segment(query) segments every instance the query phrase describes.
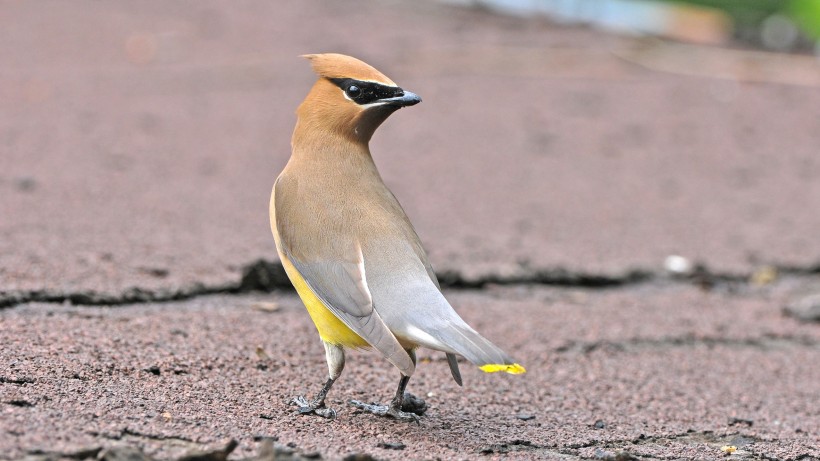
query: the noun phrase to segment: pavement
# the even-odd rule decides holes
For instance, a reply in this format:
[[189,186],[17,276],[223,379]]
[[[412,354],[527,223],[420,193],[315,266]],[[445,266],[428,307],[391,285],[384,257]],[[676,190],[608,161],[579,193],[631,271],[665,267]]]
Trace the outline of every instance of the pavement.
[[[0,9],[0,372],[0,458],[184,459],[298,458],[419,459],[820,459],[820,238],[820,97],[817,60],[807,56],[779,56],[742,49],[693,48],[427,2],[166,2],[5,2]],[[397,373],[375,354],[355,353],[329,400],[340,412],[335,422],[294,415],[287,399],[316,391],[325,375],[324,355],[313,328],[279,269],[266,213],[271,184],[287,159],[295,109],[315,78],[299,54],[328,51],[348,53],[366,60],[425,101],[396,114],[378,131],[371,145],[379,170],[411,217],[456,309],[474,326],[528,366],[524,376],[484,375],[463,363],[465,387],[455,386],[440,355],[425,352],[409,390],[430,405],[417,427],[357,413],[346,400],[386,400],[394,390]]]

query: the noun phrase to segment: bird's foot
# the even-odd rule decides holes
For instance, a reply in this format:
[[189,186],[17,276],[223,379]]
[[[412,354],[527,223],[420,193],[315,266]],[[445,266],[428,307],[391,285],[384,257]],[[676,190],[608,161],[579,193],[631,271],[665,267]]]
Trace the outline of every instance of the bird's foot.
[[405,412],[398,408],[391,405],[369,404],[356,400],[351,400],[349,403],[359,409],[378,416],[392,417],[401,421],[414,422],[419,423],[419,416],[414,413]]
[[400,406],[398,402],[394,400],[390,405],[383,405],[373,403],[369,404],[356,400],[351,400],[349,403],[359,409],[379,416],[391,417],[401,421],[415,422],[419,423],[420,417],[426,411],[427,407],[425,402],[409,393],[405,393],[404,398]]
[[291,400],[291,403],[297,406],[297,412],[302,415],[314,414],[327,419],[335,419],[336,415],[336,411],[333,409],[325,407],[324,402],[309,402],[304,396],[297,396]]

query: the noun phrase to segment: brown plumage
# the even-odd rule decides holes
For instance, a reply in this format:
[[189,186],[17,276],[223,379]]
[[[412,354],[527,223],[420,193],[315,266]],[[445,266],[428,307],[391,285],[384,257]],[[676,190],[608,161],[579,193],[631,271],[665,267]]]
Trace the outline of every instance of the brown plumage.
[[331,136],[343,137],[363,146],[356,147],[367,149],[367,144],[376,128],[394,111],[400,107],[390,107],[375,111],[368,111],[344,98],[340,88],[328,79],[345,78],[380,83],[387,86],[397,86],[394,82],[372,67],[363,62],[348,56],[337,54],[312,54],[303,56],[309,59],[315,72],[320,76],[307,96],[297,109],[297,125],[293,133],[292,146],[304,147],[306,151],[310,151],[310,145],[328,145],[326,137]]
[[301,412],[332,416],[334,412],[324,407],[324,398],[344,366],[344,347],[373,347],[402,372],[398,391],[390,406],[356,405],[365,410],[402,419],[416,419],[415,415],[401,411],[404,389],[415,368],[415,348],[422,346],[446,352],[454,378],[460,384],[461,380],[454,354],[461,354],[487,371],[524,372],[523,368],[466,324],[444,299],[416,232],[396,199],[383,182],[372,159],[368,143],[377,127],[391,114],[400,108],[421,102],[419,97],[402,89],[376,69],[352,57],[335,54],[307,55],[319,78],[297,111],[297,123],[293,134],[291,159],[275,183],[271,201],[271,224],[280,257],[290,278],[307,308],[325,345],[330,375],[323,389],[312,403],[301,397],[295,400]]
[[379,71],[371,66],[355,58],[345,55],[333,53],[328,53],[324,54],[310,54],[301,56],[310,60],[314,72],[319,76],[325,78],[350,78],[359,80],[376,82],[391,86],[397,86],[394,82]]

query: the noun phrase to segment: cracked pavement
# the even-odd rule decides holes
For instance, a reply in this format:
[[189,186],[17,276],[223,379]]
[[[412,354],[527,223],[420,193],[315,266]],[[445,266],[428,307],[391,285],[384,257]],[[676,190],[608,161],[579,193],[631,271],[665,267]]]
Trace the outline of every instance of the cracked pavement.
[[[34,303],[3,311],[0,360],[7,366],[0,386],[5,430],[0,435],[5,456],[20,457],[39,447],[70,454],[97,445],[135,444],[157,459],[175,458],[198,446],[218,447],[230,438],[240,442],[234,456],[251,457],[268,437],[332,459],[363,452],[380,459],[466,459],[503,454],[512,459],[591,459],[603,453],[625,452],[643,459],[715,459],[724,445],[739,446],[735,459],[810,459],[818,456],[818,400],[820,328],[784,316],[777,308],[802,281],[788,279],[772,287],[744,288],[734,293],[676,284],[593,291],[583,289],[522,286],[446,292],[468,322],[510,350],[529,368],[525,378],[484,374],[463,363],[464,389],[453,383],[443,355],[421,350],[419,369],[407,390],[425,398],[430,407],[419,426],[376,418],[344,403],[353,398],[368,401],[390,398],[397,373],[370,353],[352,353],[346,370],[328,398],[339,414],[335,421],[295,415],[287,400],[296,394],[315,392],[325,378],[324,354],[302,306],[294,294],[214,295],[183,302],[105,308]],[[401,452],[379,445],[404,444]]]
[[[697,459],[820,460],[820,212],[820,94],[816,85],[776,83],[792,70],[773,55],[714,49],[673,55],[675,48],[590,30],[424,2],[243,2],[241,6],[219,2],[52,2],[5,2],[0,13],[0,366],[0,459],[610,459]],[[485,375],[463,363],[464,388],[454,385],[443,356],[422,350],[409,390],[431,406],[418,426],[386,421],[356,411],[345,402],[387,400],[395,389],[396,372],[374,353],[354,353],[328,400],[340,413],[335,422],[296,416],[287,401],[296,394],[316,392],[326,376],[324,354],[312,325],[279,267],[266,215],[271,184],[287,159],[295,108],[315,78],[299,54],[334,50],[362,57],[425,99],[423,104],[396,114],[379,130],[372,144],[376,164],[416,225],[448,297],[466,320],[528,367],[526,376]],[[698,76],[659,72],[643,66],[661,51],[666,69],[698,68]],[[686,274],[669,274],[663,261],[680,254],[694,265]],[[709,78],[711,62],[694,57],[719,52],[723,78]],[[800,56],[800,73],[820,65]],[[726,68],[743,71],[726,80]]]

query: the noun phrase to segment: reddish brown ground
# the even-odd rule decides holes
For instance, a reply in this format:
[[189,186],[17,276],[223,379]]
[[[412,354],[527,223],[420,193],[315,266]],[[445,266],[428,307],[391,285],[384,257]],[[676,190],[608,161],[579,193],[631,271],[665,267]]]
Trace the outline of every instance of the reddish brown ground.
[[[820,92],[809,75],[820,65],[805,56],[793,67],[774,54],[752,59],[741,50],[694,52],[578,28],[417,2],[61,2],[39,2],[5,1],[0,8],[0,307],[0,378],[0,458],[96,456],[96,448],[132,447],[164,460],[238,440],[233,458],[253,456],[267,437],[331,460],[361,452],[382,459],[614,459],[620,450],[645,459],[717,459],[723,446],[738,447],[731,459],[820,459],[820,325],[783,315],[782,307],[820,291]],[[355,353],[329,400],[340,412],[336,422],[296,416],[285,403],[293,394],[315,392],[326,374],[323,353],[308,318],[291,293],[247,294],[252,281],[271,287],[282,283],[241,277],[259,259],[277,262],[265,212],[272,182],[287,159],[295,108],[315,78],[300,53],[339,51],[363,58],[424,99],[421,105],[396,113],[377,134],[371,147],[381,172],[413,219],[442,279],[465,286],[491,281],[522,284],[447,292],[465,318],[529,367],[524,376],[484,375],[463,363],[465,388],[455,386],[440,355],[425,354],[409,389],[431,405],[418,427],[353,412],[346,399],[385,400],[393,393],[397,373],[376,355]],[[675,253],[705,267],[695,280],[674,282],[663,275],[662,260]],[[180,295],[195,297],[168,303],[120,304]],[[254,303],[274,301],[281,307],[276,313],[253,309]],[[637,65],[662,62],[668,74]],[[709,78],[735,68],[738,79]],[[588,287],[603,282],[622,286],[604,291]],[[381,449],[380,443],[400,443],[404,450]],[[103,306],[72,306],[66,299]],[[223,289],[240,293],[204,296]]]

